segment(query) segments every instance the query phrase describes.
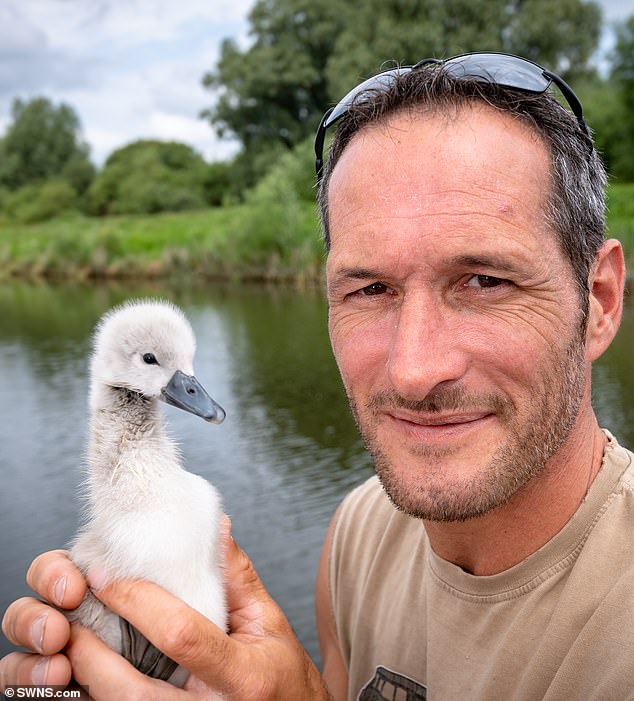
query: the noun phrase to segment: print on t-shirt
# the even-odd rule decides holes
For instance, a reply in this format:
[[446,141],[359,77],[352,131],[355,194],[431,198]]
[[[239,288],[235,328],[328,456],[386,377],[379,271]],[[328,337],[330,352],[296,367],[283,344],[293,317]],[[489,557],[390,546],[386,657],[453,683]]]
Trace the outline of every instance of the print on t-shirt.
[[358,701],[426,701],[427,696],[425,686],[403,675],[399,674],[384,667],[378,666],[372,679],[363,687],[358,696]]

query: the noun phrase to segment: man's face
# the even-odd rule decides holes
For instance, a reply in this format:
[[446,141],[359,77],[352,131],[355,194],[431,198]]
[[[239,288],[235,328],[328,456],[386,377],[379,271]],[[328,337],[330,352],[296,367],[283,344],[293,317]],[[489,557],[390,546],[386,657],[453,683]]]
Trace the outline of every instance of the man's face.
[[525,127],[485,106],[460,110],[454,118],[394,116],[387,125],[369,127],[357,134],[347,147],[333,173],[329,188],[331,247],[327,263],[330,338],[354,414],[384,486],[397,506],[418,517],[442,521],[462,520],[480,515],[506,503],[517,490],[541,473],[546,462],[560,450],[574,426],[580,405],[589,395],[579,295],[570,266],[544,222],[542,213],[549,186],[549,164],[546,149]]

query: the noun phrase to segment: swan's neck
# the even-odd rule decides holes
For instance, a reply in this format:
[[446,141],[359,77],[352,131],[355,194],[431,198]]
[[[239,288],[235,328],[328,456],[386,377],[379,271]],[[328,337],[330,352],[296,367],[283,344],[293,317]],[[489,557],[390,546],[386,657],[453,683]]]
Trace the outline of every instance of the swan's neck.
[[88,450],[88,464],[92,479],[98,482],[105,480],[112,483],[115,478],[124,477],[128,465],[134,470],[136,477],[153,477],[148,473],[156,471],[157,466],[153,460],[143,461],[143,455],[165,455],[165,465],[177,463],[174,444],[165,434],[158,403],[155,399],[149,399],[138,393],[122,388],[100,385],[93,389],[91,397],[91,420]]

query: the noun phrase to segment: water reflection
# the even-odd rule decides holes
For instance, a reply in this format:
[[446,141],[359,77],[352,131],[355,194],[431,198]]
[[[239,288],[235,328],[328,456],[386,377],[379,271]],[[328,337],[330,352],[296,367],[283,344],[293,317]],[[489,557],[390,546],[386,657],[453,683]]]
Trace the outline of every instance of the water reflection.
[[[189,285],[55,286],[16,283],[0,285],[0,466],[2,481],[0,524],[0,608],[25,591],[24,572],[32,557],[43,550],[64,545],[75,530],[79,511],[76,488],[80,475],[86,427],[87,362],[93,325],[105,310],[129,297],[166,297],[183,307],[193,324],[198,340],[196,373],[208,390],[227,409],[228,419],[222,426],[212,426],[168,407],[165,411],[172,433],[180,442],[188,468],[218,485],[233,520],[235,537],[252,557],[267,587],[281,604],[310,654],[318,658],[312,599],[319,550],[328,521],[343,493],[370,474],[370,466],[351,420],[327,337],[325,303],[319,292],[277,288]],[[634,337],[634,308],[629,306],[618,341],[599,362],[595,370],[594,402],[600,419],[627,445],[634,446],[634,370],[630,354]]]

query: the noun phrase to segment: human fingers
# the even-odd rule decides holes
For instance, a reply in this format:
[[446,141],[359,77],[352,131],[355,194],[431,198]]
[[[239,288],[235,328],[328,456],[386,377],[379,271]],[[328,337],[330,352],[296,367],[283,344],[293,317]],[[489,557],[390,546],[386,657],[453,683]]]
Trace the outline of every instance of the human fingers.
[[[93,593],[109,608],[128,621],[161,651],[198,677],[198,671],[207,671],[210,667],[222,670],[241,663],[233,649],[235,645],[226,633],[185,603],[155,584],[144,580],[122,580],[114,581],[103,587],[92,584],[93,578],[89,572]],[[219,685],[223,685],[223,678],[214,680]]]
[[80,604],[87,590],[85,579],[78,568],[71,560],[67,551],[61,550],[54,550],[42,554],[34,559],[26,575],[27,582],[34,591],[52,604],[65,609],[74,609]]
[[48,656],[44,656],[14,651],[0,660],[0,691],[4,691],[7,686],[20,685],[55,685],[66,686],[71,678],[71,667],[67,658],[60,654]]
[[102,586],[107,578],[89,572],[88,577],[94,592],[106,605],[135,626],[158,648],[207,684],[209,691],[233,700],[298,699],[305,701],[328,698],[322,679],[294,634],[284,615],[266,591],[249,559],[233,541],[227,545],[228,593],[231,632],[230,637],[203,616],[158,586],[149,582],[122,580]]
[[70,633],[70,626],[64,615],[51,607],[40,601],[30,597],[23,597],[10,604],[6,611],[2,621],[2,630],[7,639],[12,643],[18,646],[27,648],[39,654],[48,655],[61,651],[68,641]]
[[131,698],[146,698],[155,701],[176,701],[189,698],[186,693],[165,682],[151,678],[139,672],[128,661],[112,650],[93,633],[80,625],[74,624],[71,628],[71,638],[66,652],[72,666],[74,679],[82,686],[87,688],[93,701],[118,701]]

